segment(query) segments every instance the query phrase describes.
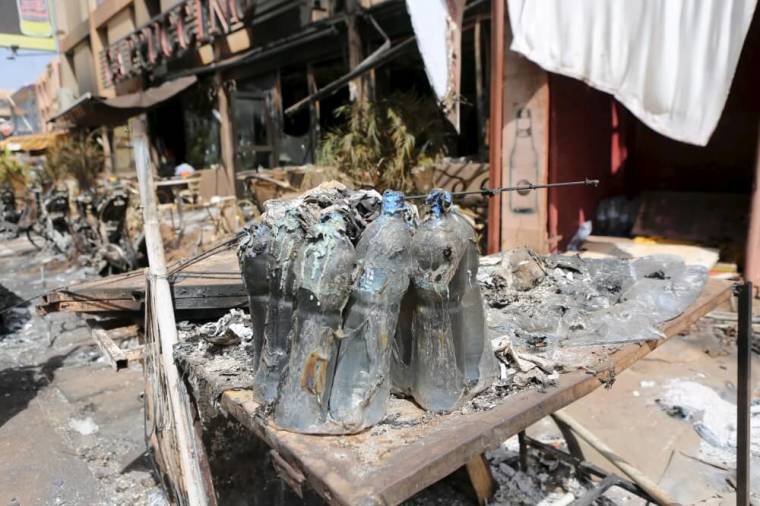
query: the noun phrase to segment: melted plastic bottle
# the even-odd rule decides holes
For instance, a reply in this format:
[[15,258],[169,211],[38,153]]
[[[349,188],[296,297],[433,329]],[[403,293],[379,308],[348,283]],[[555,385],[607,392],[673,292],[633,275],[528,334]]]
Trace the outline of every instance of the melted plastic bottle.
[[412,331],[412,323],[416,305],[416,300],[414,284],[410,283],[407,291],[402,298],[395,336],[392,344],[391,363],[391,391],[395,394],[405,396],[411,395],[412,381],[411,359],[413,346]]
[[342,313],[351,291],[356,261],[354,247],[347,235],[344,211],[335,206],[322,210],[320,224],[315,225],[298,262],[298,291],[294,325],[289,338],[291,342],[288,364],[281,381],[274,412],[274,421],[283,428],[297,432],[310,433],[332,432],[328,419],[328,405],[335,367]]
[[269,296],[269,283],[267,273],[268,264],[267,249],[272,236],[270,226],[264,222],[259,222],[244,230],[244,234],[240,241],[238,252],[238,258],[245,287],[248,294],[249,306],[252,321],[253,333],[248,349],[252,359],[254,373],[258,367],[264,338],[264,331],[268,308]]
[[258,368],[254,377],[253,391],[262,402],[270,402],[275,400],[282,370],[287,362],[288,338],[292,325],[293,308],[295,299],[295,271],[293,267],[305,238],[305,234],[298,208],[294,205],[272,214],[267,221],[271,228],[272,234],[267,252],[267,263],[269,298],[263,336],[263,341]]
[[460,237],[465,241],[464,254],[450,286],[449,293],[461,293],[460,305],[449,306],[455,343],[457,362],[464,375],[466,388],[465,397],[470,398],[487,388],[496,380],[499,370],[492,346],[486,330],[484,306],[480,286],[477,280],[480,257],[475,232],[471,225],[458,213],[448,213],[457,223]]
[[461,217],[449,212],[451,194],[442,190],[433,190],[426,201],[431,207],[431,213],[420,225],[414,237],[412,250],[416,263],[414,280],[416,304],[412,321],[411,392],[417,402],[427,410],[442,411],[454,409],[468,397],[488,385],[492,381],[496,366],[491,347],[485,336],[485,322],[479,287],[476,280],[478,257],[471,228]]
[[360,270],[344,314],[344,337],[340,340],[338,357],[330,400],[330,416],[339,426],[336,430],[347,433],[358,432],[381,421],[385,414],[391,386],[390,363],[392,345],[402,299],[408,287],[411,267],[411,252],[412,230],[404,218],[404,197],[402,192],[386,191],[383,196],[382,215],[365,229],[356,249]]

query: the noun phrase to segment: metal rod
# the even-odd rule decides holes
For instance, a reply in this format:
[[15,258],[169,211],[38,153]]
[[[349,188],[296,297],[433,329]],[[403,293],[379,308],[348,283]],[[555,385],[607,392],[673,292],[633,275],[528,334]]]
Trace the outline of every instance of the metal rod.
[[[574,467],[577,473],[588,476],[587,480],[591,480],[591,475],[603,479],[611,473],[587,461],[578,458],[563,451],[529,437],[525,437],[527,445],[554,457]],[[647,500],[653,502],[649,495],[635,483],[621,478],[619,476],[612,474],[618,478],[617,486],[629,492]]]
[[619,480],[615,475],[607,475],[600,483],[575,500],[570,506],[590,506],[610,488],[617,485]]
[[750,422],[751,406],[751,357],[752,335],[752,305],[753,291],[751,282],[746,282],[735,287],[735,292],[738,297],[738,362],[737,427],[737,485],[736,490],[738,506],[748,506],[750,502],[750,435],[751,426]]
[[554,415],[567,425],[582,439],[598,452],[613,465],[619,469],[638,485],[653,499],[660,505],[676,504],[658,485],[616,453],[587,429],[563,411],[557,411]]
[[526,439],[526,431],[522,431],[518,433],[519,451],[519,467],[521,472],[526,473],[528,469],[528,453]]
[[[586,179],[581,181],[566,182],[542,184],[530,184],[511,187],[489,188],[485,188],[480,190],[451,192],[452,197],[480,194],[486,196],[493,196],[503,192],[516,191],[527,191],[546,188],[551,188],[571,186],[598,186],[599,180]],[[405,200],[420,199],[426,198],[427,194],[405,196]]]

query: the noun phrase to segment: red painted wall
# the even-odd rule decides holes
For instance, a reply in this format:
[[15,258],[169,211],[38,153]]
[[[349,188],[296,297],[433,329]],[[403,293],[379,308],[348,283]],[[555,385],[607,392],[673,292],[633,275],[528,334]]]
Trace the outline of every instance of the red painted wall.
[[558,250],[563,249],[582,221],[591,218],[599,201],[606,197],[624,194],[630,197],[649,190],[749,193],[753,185],[760,119],[760,8],[755,14],[737,69],[727,103],[718,125],[707,146],[701,147],[675,141],[649,129],[609,95],[589,87],[580,81],[550,73],[549,176],[550,183],[587,178],[601,179],[599,189],[579,187],[549,191],[549,238],[562,235]]
[[611,118],[611,97],[577,80],[551,73],[549,80],[550,105],[549,136],[549,182],[580,180],[585,178],[600,179],[603,183],[597,188],[580,186],[549,190],[549,240],[561,236],[558,245],[559,250],[563,250],[582,222],[591,218],[600,199],[607,196],[609,189],[614,183],[610,175],[612,123]]

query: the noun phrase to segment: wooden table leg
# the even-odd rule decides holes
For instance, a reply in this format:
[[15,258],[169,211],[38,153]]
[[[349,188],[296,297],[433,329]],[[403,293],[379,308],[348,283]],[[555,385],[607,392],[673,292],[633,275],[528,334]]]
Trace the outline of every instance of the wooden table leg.
[[468,476],[476,495],[477,501],[480,506],[485,505],[490,500],[494,493],[496,487],[494,479],[492,475],[490,466],[484,454],[480,454],[469,461],[465,466]]

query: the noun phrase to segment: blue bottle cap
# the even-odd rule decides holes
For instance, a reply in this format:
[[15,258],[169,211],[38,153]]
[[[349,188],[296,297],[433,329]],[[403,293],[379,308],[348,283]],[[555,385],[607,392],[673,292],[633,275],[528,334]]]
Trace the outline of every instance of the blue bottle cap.
[[404,194],[403,192],[392,190],[385,190],[383,194],[382,207],[382,214],[387,215],[392,215],[403,210],[405,201]]
[[430,206],[433,216],[438,217],[447,212],[452,203],[452,196],[450,192],[442,189],[432,189],[426,197],[426,204]]

